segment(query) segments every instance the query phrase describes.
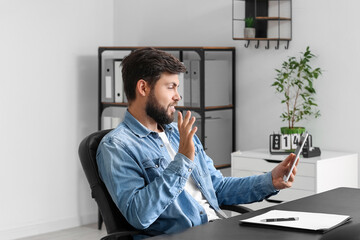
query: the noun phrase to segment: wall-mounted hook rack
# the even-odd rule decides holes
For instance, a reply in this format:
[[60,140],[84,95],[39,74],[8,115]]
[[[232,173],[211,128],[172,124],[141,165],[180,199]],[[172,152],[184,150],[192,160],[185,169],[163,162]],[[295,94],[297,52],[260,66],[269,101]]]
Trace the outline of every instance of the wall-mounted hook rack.
[[[254,46],[257,50],[260,45],[260,41],[267,41],[264,49],[270,49],[270,41],[276,41],[275,48],[277,51],[279,48],[280,42],[286,41],[285,49],[289,49],[289,43],[292,39],[292,0],[232,0],[232,40],[244,40],[248,42],[244,45],[247,49],[252,41],[257,41]],[[250,38],[244,34],[245,24],[245,19],[250,17],[254,19],[254,27],[256,31],[255,36]]]
[[277,40],[277,46],[275,46],[275,49],[278,50],[279,48],[279,42],[281,41]]
[[269,49],[269,42],[271,41],[267,40],[267,46],[266,44],[265,49]]
[[250,46],[250,42],[252,41],[256,41],[256,44],[254,46],[257,50],[260,46],[260,41],[265,41],[267,42],[265,46],[266,51],[267,50],[270,49],[270,41],[275,41],[276,43],[275,48],[276,50],[280,49],[280,42],[286,42],[285,47],[285,49],[289,49],[290,39],[277,39],[279,38],[273,39],[257,39],[251,38],[253,39],[238,39],[241,40],[246,40],[245,47],[246,48],[248,48]]
[[289,39],[287,42],[287,46],[286,44],[285,49],[288,49],[289,47]]

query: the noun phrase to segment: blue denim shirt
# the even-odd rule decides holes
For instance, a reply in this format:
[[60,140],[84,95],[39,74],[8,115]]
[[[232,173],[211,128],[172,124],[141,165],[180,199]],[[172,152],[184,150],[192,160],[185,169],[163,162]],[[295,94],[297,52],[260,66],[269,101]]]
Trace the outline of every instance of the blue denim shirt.
[[[258,201],[277,193],[272,183],[271,172],[261,175],[243,178],[223,177],[221,173],[213,167],[213,162],[206,154],[198,138],[194,136],[195,150],[195,158],[193,162],[182,154],[178,152],[172,162],[166,148],[158,134],[146,128],[127,111],[123,122],[115,129],[106,135],[102,140],[97,151],[97,161],[100,175],[115,203],[129,223],[136,228],[145,230],[151,235],[166,233],[173,233],[208,222],[206,213],[202,206],[187,193],[184,188],[188,178],[192,177],[201,192],[214,210],[219,210],[219,205],[232,205]],[[163,126],[171,145],[176,152],[179,147],[179,134],[176,123]]]

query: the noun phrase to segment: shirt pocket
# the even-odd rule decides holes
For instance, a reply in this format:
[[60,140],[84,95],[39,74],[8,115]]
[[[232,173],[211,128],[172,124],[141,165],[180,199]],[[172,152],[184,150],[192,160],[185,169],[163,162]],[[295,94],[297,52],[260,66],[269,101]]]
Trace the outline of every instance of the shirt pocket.
[[207,164],[206,164],[204,156],[204,152],[203,152],[201,147],[197,145],[195,145],[195,161],[198,167],[197,166],[196,170],[199,176],[203,177],[203,178],[208,176],[209,174],[209,172],[207,168]]
[[202,169],[197,168],[197,171],[200,177],[201,176],[203,178],[207,178],[209,176],[209,172],[207,168],[200,168]]
[[165,160],[163,157],[159,157],[161,158],[149,159],[145,159],[142,163],[148,177],[150,182],[152,182],[155,178],[160,176],[164,170]]

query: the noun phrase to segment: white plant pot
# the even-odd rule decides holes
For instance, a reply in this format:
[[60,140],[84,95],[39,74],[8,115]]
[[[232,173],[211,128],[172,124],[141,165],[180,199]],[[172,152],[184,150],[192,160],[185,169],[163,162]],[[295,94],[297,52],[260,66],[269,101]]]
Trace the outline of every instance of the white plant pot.
[[244,37],[247,38],[255,38],[255,28],[245,28],[244,31]]

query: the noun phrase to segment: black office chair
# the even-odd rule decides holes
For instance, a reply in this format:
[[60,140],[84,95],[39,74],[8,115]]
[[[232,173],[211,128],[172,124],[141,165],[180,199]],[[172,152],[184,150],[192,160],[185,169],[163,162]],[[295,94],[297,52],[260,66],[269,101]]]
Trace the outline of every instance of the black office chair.
[[[101,140],[110,130],[103,130],[91,134],[82,140],[79,146],[79,155],[82,166],[88,181],[90,185],[92,198],[94,198],[97,203],[99,210],[99,226],[104,222],[108,235],[100,240],[109,240],[122,239],[120,240],[132,239],[132,236],[143,233],[141,231],[137,230],[128,223],[113,201],[105,185],[99,176],[96,158],[96,154],[98,146]],[[242,206],[241,206],[233,205],[235,206],[221,206],[222,209],[237,212],[242,214],[253,210]]]
[[82,166],[88,181],[90,185],[92,198],[94,198],[97,203],[99,210],[99,223],[103,220],[106,227],[107,233],[110,234],[101,240],[120,239],[132,239],[132,235],[138,234],[141,232],[134,228],[127,222],[113,201],[98,173],[98,169],[96,159],[96,154],[98,146],[101,140],[110,130],[103,130],[91,134],[82,141],[79,146],[79,155]]

